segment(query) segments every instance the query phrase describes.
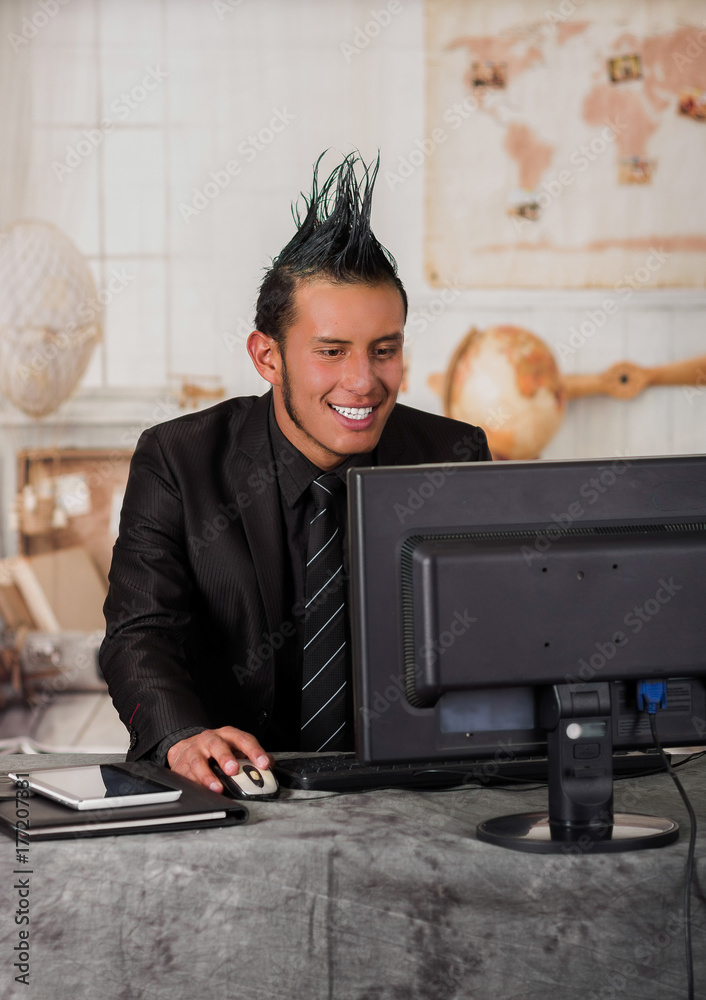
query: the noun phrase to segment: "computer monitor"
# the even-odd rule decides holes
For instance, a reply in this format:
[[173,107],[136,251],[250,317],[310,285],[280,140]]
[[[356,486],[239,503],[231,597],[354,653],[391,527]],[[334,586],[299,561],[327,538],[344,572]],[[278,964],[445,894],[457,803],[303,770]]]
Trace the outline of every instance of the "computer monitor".
[[612,814],[612,751],[654,747],[648,716],[638,705],[639,682],[667,680],[667,699],[658,716],[659,739],[669,747],[706,744],[706,455],[684,457],[485,463],[351,469],[349,473],[349,521],[353,663],[357,755],[367,763],[483,757],[490,761],[547,753],[549,764],[549,814],[499,819],[479,826],[478,836],[522,850],[551,851],[588,835],[595,850],[620,850],[666,845],[679,835],[672,821]]

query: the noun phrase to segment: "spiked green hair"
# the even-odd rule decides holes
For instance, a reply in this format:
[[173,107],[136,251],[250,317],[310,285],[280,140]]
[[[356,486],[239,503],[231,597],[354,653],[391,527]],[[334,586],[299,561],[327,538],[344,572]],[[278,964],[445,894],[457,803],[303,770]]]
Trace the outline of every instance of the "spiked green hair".
[[[255,322],[257,329],[269,335],[283,346],[287,330],[294,320],[295,309],[294,294],[299,281],[322,280],[338,283],[371,285],[389,284],[399,290],[407,313],[407,297],[393,255],[377,241],[370,227],[373,189],[379,168],[379,155],[374,163],[366,165],[358,153],[354,152],[345,157],[319,187],[318,174],[323,153],[315,164],[310,195],[301,194],[304,210],[293,204],[292,212],[297,228],[295,235],[272,262],[261,285],[257,302]],[[357,171],[358,163],[362,168],[360,180]]]

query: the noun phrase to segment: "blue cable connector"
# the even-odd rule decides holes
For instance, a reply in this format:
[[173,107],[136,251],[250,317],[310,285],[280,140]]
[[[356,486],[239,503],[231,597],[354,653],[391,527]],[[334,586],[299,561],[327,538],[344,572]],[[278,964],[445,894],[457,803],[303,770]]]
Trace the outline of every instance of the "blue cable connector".
[[652,715],[656,714],[657,708],[663,709],[667,709],[667,686],[665,681],[642,681],[638,682],[637,699],[638,709],[642,711],[647,708],[648,713]]

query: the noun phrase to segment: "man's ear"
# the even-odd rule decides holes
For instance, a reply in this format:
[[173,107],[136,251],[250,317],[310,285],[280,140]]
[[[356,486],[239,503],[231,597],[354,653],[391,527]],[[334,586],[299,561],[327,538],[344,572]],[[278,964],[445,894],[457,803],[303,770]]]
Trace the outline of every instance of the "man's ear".
[[268,382],[273,385],[278,386],[282,385],[281,372],[281,356],[279,346],[273,338],[256,329],[249,336],[247,342],[247,350],[259,374]]

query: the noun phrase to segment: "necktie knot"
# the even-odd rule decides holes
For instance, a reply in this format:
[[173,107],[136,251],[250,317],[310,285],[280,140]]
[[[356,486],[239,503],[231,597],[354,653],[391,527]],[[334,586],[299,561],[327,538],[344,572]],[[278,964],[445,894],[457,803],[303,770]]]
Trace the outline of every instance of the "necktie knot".
[[336,497],[343,487],[343,482],[337,474],[333,473],[325,473],[313,481],[311,485],[311,493],[316,512],[334,507]]

